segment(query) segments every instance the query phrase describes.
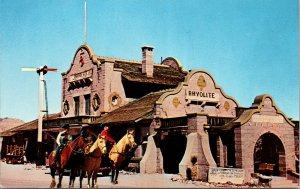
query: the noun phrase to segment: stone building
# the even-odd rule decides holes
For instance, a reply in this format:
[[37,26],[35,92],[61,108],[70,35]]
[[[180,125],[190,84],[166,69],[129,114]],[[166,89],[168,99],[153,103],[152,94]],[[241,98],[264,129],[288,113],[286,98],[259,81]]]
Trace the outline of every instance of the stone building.
[[92,130],[97,134],[103,129],[100,124],[105,122],[110,124],[113,137],[117,140],[123,136],[128,128],[134,129],[136,134],[135,138],[140,147],[136,155],[142,158],[140,165],[140,171],[144,173],[180,173],[184,175],[187,168],[191,166],[191,157],[197,157],[197,179],[207,181],[211,168],[230,168],[243,171],[242,182],[250,182],[252,173],[259,172],[259,166],[264,163],[273,165],[271,174],[276,176],[287,177],[288,170],[296,170],[295,159],[299,158],[298,148],[299,140],[297,136],[299,121],[293,121],[280,111],[271,95],[265,94],[256,96],[251,107],[241,107],[237,100],[225,93],[209,72],[202,70],[185,71],[177,58],[169,57],[163,60],[158,64],[154,63],[154,53],[153,48],[148,46],[142,47],[142,61],[132,61],[95,55],[90,47],[86,45],[82,45],[77,49],[68,71],[62,73],[61,110],[60,116],[54,119],[45,120],[43,132],[54,139],[62,123],[70,123],[73,136],[79,135],[81,124],[89,124]]

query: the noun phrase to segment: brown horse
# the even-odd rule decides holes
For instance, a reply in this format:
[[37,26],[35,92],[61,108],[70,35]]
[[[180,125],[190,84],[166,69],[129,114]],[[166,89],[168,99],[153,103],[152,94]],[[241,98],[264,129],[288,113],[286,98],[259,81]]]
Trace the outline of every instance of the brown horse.
[[84,141],[83,137],[80,136],[65,146],[60,155],[59,162],[58,164],[53,164],[54,156],[56,152],[55,151],[55,150],[50,153],[49,158],[50,169],[52,178],[52,181],[50,186],[51,188],[55,187],[56,184],[55,179],[55,173],[57,169],[59,176],[59,182],[56,187],[60,188],[61,186],[62,179],[63,177],[64,169],[68,168],[73,167],[75,163],[78,163],[78,156],[82,156],[83,154],[83,150],[86,145]]
[[129,159],[131,158],[133,153],[137,146],[134,139],[134,131],[127,131],[127,133],[119,140],[117,144],[114,145],[110,151],[109,156],[112,165],[111,168],[112,170],[111,181],[113,184],[117,184],[118,182],[118,178],[119,170],[126,166],[126,163],[129,163]]
[[97,189],[97,178],[100,167],[101,161],[101,157],[102,155],[107,153],[107,150],[105,136],[98,136],[97,140],[95,141],[89,150],[89,151],[86,155],[84,160],[84,164],[82,168],[82,172],[80,176],[80,189],[82,186],[82,181],[83,177],[87,174],[88,183],[87,187],[90,188],[90,180],[92,177],[92,187],[96,187]]

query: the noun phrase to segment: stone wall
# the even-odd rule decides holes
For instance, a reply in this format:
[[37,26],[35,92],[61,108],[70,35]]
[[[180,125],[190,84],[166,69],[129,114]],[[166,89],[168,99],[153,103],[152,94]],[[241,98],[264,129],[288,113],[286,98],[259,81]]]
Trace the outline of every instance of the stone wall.
[[250,174],[254,172],[254,153],[255,145],[258,140],[262,135],[267,133],[271,133],[278,137],[282,143],[285,151],[285,153],[280,155],[279,160],[279,166],[281,166],[279,169],[281,176],[285,176],[288,168],[295,168],[295,158],[294,139],[293,135],[294,129],[290,124],[285,121],[284,123],[263,123],[265,122],[258,123],[252,122],[251,120],[238,128],[235,129],[235,136],[236,158],[236,166],[244,169],[246,174],[245,181],[250,181]]

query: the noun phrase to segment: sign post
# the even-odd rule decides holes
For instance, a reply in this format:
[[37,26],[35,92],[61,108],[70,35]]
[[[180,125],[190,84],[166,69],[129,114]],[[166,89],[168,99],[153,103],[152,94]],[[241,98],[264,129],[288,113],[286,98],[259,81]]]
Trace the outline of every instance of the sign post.
[[35,71],[38,73],[39,77],[39,107],[38,124],[37,143],[37,157],[36,166],[40,166],[43,164],[44,154],[43,156],[42,143],[42,129],[44,112],[43,107],[44,81],[44,76],[47,72],[48,71],[57,71],[57,69],[55,68],[47,68],[47,66],[43,66],[45,67],[35,68],[21,68],[22,71]]

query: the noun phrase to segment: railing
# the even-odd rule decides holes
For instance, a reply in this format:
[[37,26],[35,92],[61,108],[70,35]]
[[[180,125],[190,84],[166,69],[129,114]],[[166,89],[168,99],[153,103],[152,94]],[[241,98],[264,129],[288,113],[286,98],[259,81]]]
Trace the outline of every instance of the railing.
[[10,163],[15,164],[20,163],[24,163],[24,155],[25,151],[24,148],[24,144],[23,146],[11,145],[7,145],[6,148],[6,163]]
[[7,145],[6,153],[9,154],[17,156],[23,155],[24,151],[24,144],[23,146],[11,145]]

